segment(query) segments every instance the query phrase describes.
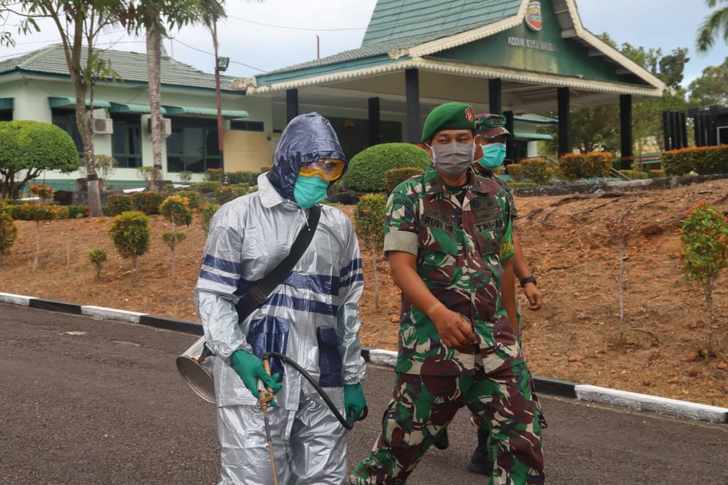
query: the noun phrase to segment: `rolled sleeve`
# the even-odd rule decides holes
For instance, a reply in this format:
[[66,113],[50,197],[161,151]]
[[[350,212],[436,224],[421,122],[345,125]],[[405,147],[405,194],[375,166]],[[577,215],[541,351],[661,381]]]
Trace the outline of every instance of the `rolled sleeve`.
[[417,256],[418,254],[418,234],[411,232],[394,230],[387,233],[384,242],[384,250],[385,254],[392,251],[405,252]]

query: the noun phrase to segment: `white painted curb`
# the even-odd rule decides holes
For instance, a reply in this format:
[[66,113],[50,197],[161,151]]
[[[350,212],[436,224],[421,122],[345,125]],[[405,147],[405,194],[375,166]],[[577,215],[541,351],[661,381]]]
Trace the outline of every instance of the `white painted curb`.
[[0,303],[4,303],[25,306],[29,306],[30,301],[32,297],[7,293],[0,292]]
[[373,364],[386,366],[391,367],[395,367],[397,359],[397,352],[390,351],[377,349],[373,349],[369,351],[369,362]]
[[588,385],[575,385],[578,400],[602,403],[632,409],[638,411],[650,411],[680,417],[722,424],[728,423],[728,408],[724,408],[648,395]]
[[144,313],[107,308],[94,306],[82,306],[81,309],[83,315],[85,315],[100,319],[108,319],[125,321],[133,323],[139,323],[141,317]]

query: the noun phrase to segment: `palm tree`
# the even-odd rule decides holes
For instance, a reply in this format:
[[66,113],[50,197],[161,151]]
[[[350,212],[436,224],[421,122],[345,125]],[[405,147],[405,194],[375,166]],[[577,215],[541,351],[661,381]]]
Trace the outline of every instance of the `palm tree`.
[[[698,33],[697,47],[700,52],[707,52],[713,46],[716,39],[720,34],[722,29],[722,36],[728,44],[728,0],[706,0],[708,7],[715,10],[708,16]],[[725,4],[726,6],[719,7],[719,4]]]

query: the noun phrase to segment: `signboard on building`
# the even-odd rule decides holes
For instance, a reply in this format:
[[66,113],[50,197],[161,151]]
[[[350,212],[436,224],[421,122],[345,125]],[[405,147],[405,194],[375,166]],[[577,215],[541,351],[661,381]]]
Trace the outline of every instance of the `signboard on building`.
[[539,32],[543,29],[543,19],[541,3],[540,1],[533,1],[528,4],[527,11],[525,18],[525,23],[532,31]]

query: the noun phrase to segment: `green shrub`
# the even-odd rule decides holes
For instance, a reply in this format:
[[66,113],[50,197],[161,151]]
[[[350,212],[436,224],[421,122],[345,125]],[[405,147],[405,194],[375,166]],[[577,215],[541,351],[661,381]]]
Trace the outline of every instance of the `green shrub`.
[[563,155],[559,161],[559,166],[561,174],[568,179],[572,180],[585,178],[604,177],[609,175],[612,167],[614,158],[612,154],[607,152],[592,152],[590,153],[576,153]]
[[173,195],[178,195],[183,197],[188,200],[188,204],[190,209],[198,209],[202,204],[202,198],[199,192],[189,190],[185,191],[178,191]]
[[[714,207],[706,205],[700,205],[682,223],[682,235],[684,268],[688,279],[695,281],[701,288],[705,301],[709,326],[713,327],[715,321],[713,295],[720,273],[728,267],[728,218]],[[728,333],[728,325],[723,324],[711,332],[705,352],[706,358],[721,353],[722,340]],[[725,353],[728,357],[728,347]]]
[[638,170],[620,170],[619,173],[625,177],[631,180],[642,180],[650,178],[650,173]]
[[391,169],[411,167],[425,169],[432,164],[427,152],[414,145],[402,143],[393,143],[374,146],[359,153],[351,160],[349,168],[342,181],[343,185],[349,189],[359,192],[377,192],[382,193],[386,191],[385,178],[385,173]]
[[9,206],[10,214],[13,219],[18,220],[39,222],[67,218],[67,212],[65,212],[66,217],[64,217],[63,207],[43,204],[26,204],[28,203],[16,206]]
[[111,237],[116,248],[123,259],[131,258],[133,263],[133,268],[136,272],[138,265],[138,258],[146,253],[149,247],[150,238],[149,219],[144,213],[137,211],[128,211],[116,216],[113,220],[112,226],[110,232]]
[[96,280],[100,279],[103,267],[107,260],[107,254],[104,250],[99,248],[91,249],[88,254],[89,260],[94,267],[96,271]]
[[134,210],[140,211],[147,215],[156,215],[160,213],[159,210],[161,204],[163,200],[163,195],[155,192],[140,192],[132,195]]
[[10,251],[17,238],[17,229],[11,216],[5,210],[0,210],[0,259]]
[[214,194],[221,185],[221,182],[202,182],[200,183],[192,184],[191,189],[198,192],[203,195],[208,194]]
[[217,188],[215,195],[215,199],[218,204],[222,205],[248,193],[249,189],[247,185],[222,185]]
[[532,158],[530,159],[524,159],[515,164],[510,164],[506,167],[507,173],[517,181],[531,181],[538,185],[544,185],[550,182],[550,181],[558,171],[558,167],[542,158]]
[[650,178],[657,178],[666,177],[667,175],[666,171],[661,169],[653,169],[648,171],[648,174]]
[[397,168],[389,170],[385,173],[385,186],[387,193],[391,193],[397,186],[408,179],[423,173],[422,169],[411,167],[406,167],[402,168]]
[[180,195],[173,195],[166,198],[160,207],[160,213],[171,223],[176,226],[186,225],[189,226],[192,220],[192,214],[189,208],[189,200]]
[[507,183],[508,187],[512,189],[513,191],[533,189],[539,186],[535,182],[527,181],[518,181],[514,179]]
[[214,215],[221,206],[217,204],[209,204],[203,208],[201,212],[201,220],[203,228],[205,233],[209,232],[209,226],[212,219]]
[[208,169],[207,173],[206,174],[206,181],[222,182],[224,178],[225,174],[223,169]]
[[89,210],[87,206],[77,205],[71,205],[67,206],[68,212],[68,217],[71,219],[85,218],[89,216]]
[[107,216],[116,216],[124,212],[135,210],[134,202],[131,196],[123,195],[117,195],[108,197],[106,205],[104,211]]
[[254,186],[257,185],[257,179],[260,174],[256,172],[231,172],[226,174],[227,180],[229,184],[236,185],[242,184],[250,186]]
[[80,160],[78,151],[71,137],[62,129],[49,123],[33,121],[13,121],[0,123],[0,183],[0,198],[4,197],[12,199],[16,199],[23,188],[25,179],[28,175],[32,179],[37,178],[44,170],[57,170],[63,173],[70,173],[79,168]]
[[662,162],[667,175],[674,176],[680,176],[685,175],[693,171],[701,175],[718,174],[728,174],[728,145],[714,147],[698,147],[669,151],[662,154]]
[[384,238],[387,198],[382,194],[368,194],[361,197],[360,201],[355,210],[355,218],[358,235],[368,246],[376,251],[382,247]]

